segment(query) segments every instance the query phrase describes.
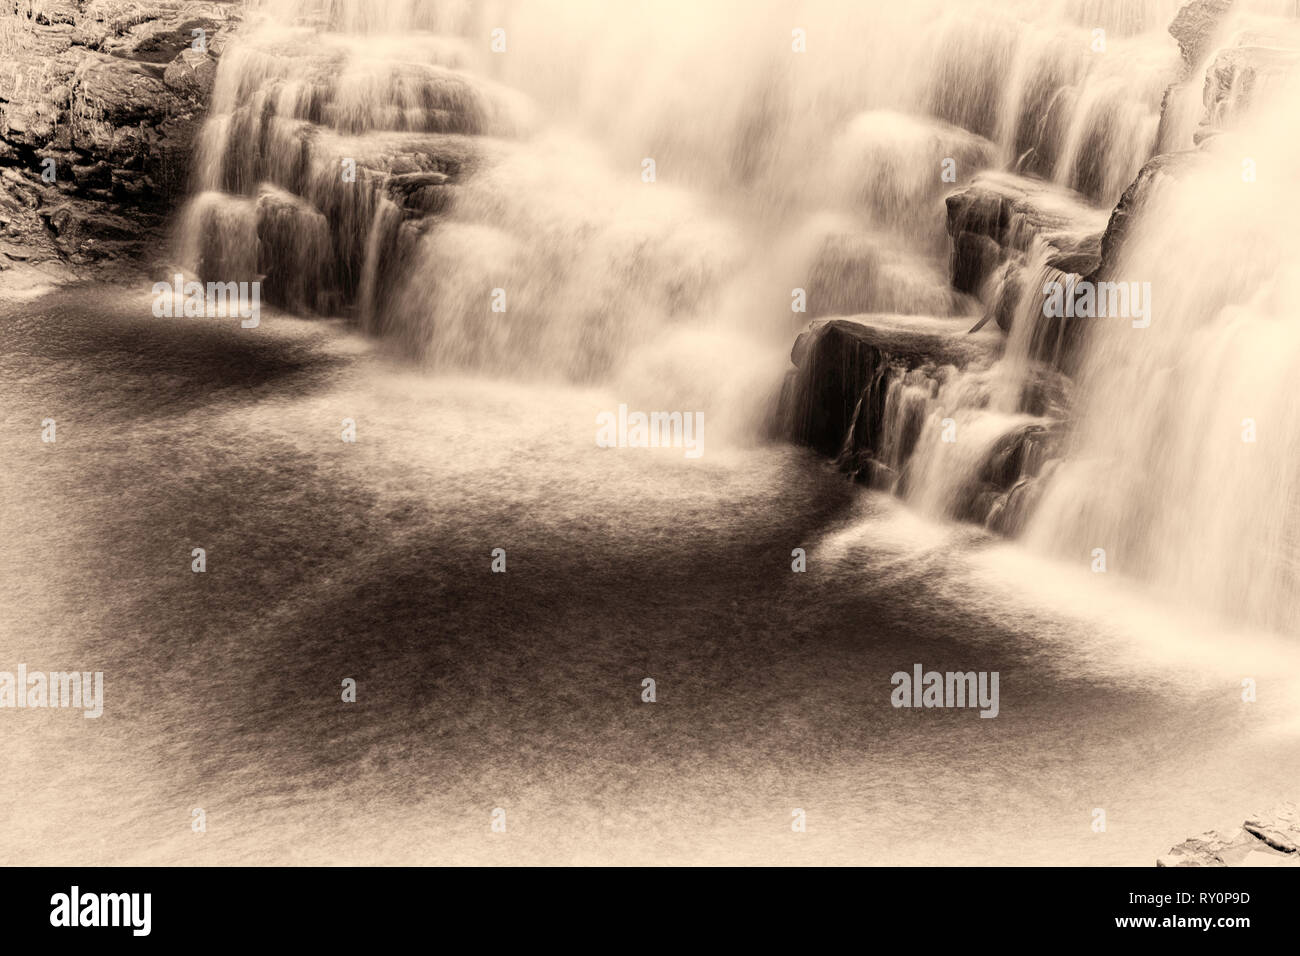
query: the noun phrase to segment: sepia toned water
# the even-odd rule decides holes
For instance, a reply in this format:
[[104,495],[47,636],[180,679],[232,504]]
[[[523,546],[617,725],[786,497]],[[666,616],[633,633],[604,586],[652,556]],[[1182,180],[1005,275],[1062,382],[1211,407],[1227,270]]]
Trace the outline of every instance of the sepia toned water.
[[[933,391],[910,382],[891,399],[958,422],[964,441],[920,452],[904,498],[855,486],[815,454],[770,437],[793,338],[814,315],[889,313],[879,324],[962,335],[981,310],[950,286],[941,164],[1036,179],[1087,228],[1098,224],[1156,148],[1191,147],[1192,122],[1160,129],[1161,99],[1182,65],[1167,28],[1178,2],[692,4],[482,3],[266,0],[225,53],[173,247],[146,274],[0,308],[0,409],[5,417],[0,619],[5,667],[104,671],[104,717],[59,710],[0,712],[8,771],[0,782],[0,861],[52,863],[784,863],[1149,865],[1176,842],[1294,797],[1299,738],[1288,440],[1242,449],[1240,418],[1289,436],[1288,211],[1296,198],[1280,97],[1188,183],[1158,194],[1124,267],[1160,290],[1150,337],[1099,336],[1084,361],[1071,437],[1021,538],[1009,540],[948,516],[998,440],[1034,421],[1015,400],[1033,368],[1026,334],[971,336],[989,354]],[[262,279],[268,304],[255,331],[227,318],[154,318],[149,286],[174,270],[210,279]],[[891,707],[892,674],[925,670],[998,672],[1000,713]],[[619,407],[704,414],[704,451],[597,447],[596,418]],[[1275,171],[1255,194],[1226,191],[1244,149]],[[792,314],[791,289],[804,286],[813,308]],[[1092,573],[1092,548],[1107,548],[1111,570]],[[1088,49],[1098,25],[1107,30],[1108,56]],[[47,417],[58,420],[56,443],[38,440]]]
[[[58,418],[57,442],[6,440],[3,632],[7,659],[37,668],[104,671],[104,716],[90,721],[69,710],[5,711],[7,772],[0,793],[5,862],[121,863],[598,862],[1120,863],[1145,865],[1189,833],[1234,822],[1294,787],[1294,645],[1247,633],[1225,637],[1125,588],[1120,579],[1053,565],[970,526],[934,524],[888,496],[858,491],[810,454],[785,446],[713,446],[696,462],[676,450],[592,449],[593,413],[618,397],[600,389],[430,377],[339,326],[268,314],[254,338],[225,319],[152,319],[138,290],[96,287],[53,294],[31,312],[4,315],[3,397],[8,437],[49,414]],[[893,709],[890,676],[913,666],[1000,672],[1000,712]],[[1260,687],[1256,704],[1239,702],[1242,658]],[[507,834],[491,834],[489,814],[506,809]],[[807,811],[808,833],[790,832],[792,809]],[[807,550],[808,571],[790,573],[793,548]],[[490,572],[494,547],[507,550],[507,573]],[[207,549],[206,573],[190,571],[194,546]],[[339,441],[342,419],[358,422],[357,442]],[[207,833],[190,832],[192,809],[206,810]],[[358,681],[357,703],[340,701],[345,677]],[[657,681],[657,702],[640,701],[645,677]],[[1107,832],[1090,831],[1096,807],[1107,811]]]

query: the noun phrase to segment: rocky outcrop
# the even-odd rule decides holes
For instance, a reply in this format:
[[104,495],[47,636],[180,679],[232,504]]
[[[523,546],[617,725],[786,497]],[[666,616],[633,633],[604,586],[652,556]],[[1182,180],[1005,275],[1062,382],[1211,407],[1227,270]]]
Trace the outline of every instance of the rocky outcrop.
[[[928,508],[1013,535],[1031,512],[1068,424],[1070,394],[1093,319],[1044,314],[1043,291],[1051,281],[1084,297],[1100,283],[1132,280],[1121,273],[1124,249],[1163,184],[1212,159],[1210,151],[1191,147],[1235,124],[1275,84],[1300,66],[1300,22],[1286,17],[1238,16],[1231,0],[1189,0],[1168,28],[1182,49],[1183,75],[1166,93],[1154,148],[1163,151],[1145,161],[1112,210],[1098,209],[1078,193],[1029,176],[987,171],[946,197],[946,226],[951,242],[950,283],[963,310],[973,296],[984,312],[971,333],[993,323],[1009,336],[993,343],[1004,352],[1002,364],[986,368],[955,352],[951,340],[905,339],[897,330],[880,328],[882,315],[816,324],[800,336],[782,398],[784,435],[829,456],[853,478],[907,496],[909,487],[929,493]],[[824,249],[810,269],[810,290],[835,289],[839,296],[818,294],[834,310],[926,312],[926,299],[914,311],[891,304],[880,286],[891,279],[880,258],[844,243]],[[949,455],[917,441],[921,429],[964,416],[962,452]],[[976,130],[987,129],[988,98],[977,96],[939,114]],[[1044,176],[1054,173],[1059,156],[1045,163],[1016,135],[1016,169]],[[1053,112],[1028,93],[1020,113],[1035,122]],[[1049,94],[1069,78],[1048,76],[1039,86]],[[944,76],[939,85],[961,85],[965,76]],[[939,303],[934,313],[959,314]]]
[[1239,830],[1208,832],[1180,843],[1157,860],[1157,867],[1300,866],[1300,811],[1294,803],[1286,803],[1259,817],[1246,820]]
[[968,186],[947,197],[947,230],[953,241],[952,278],[955,288],[975,293],[998,265],[1012,258],[1023,257],[1038,240],[1050,248],[1049,263],[1066,271],[1087,274],[1100,260],[1104,215],[1066,190],[1041,181],[1004,173],[983,173]]
[[1182,7],[1168,27],[1168,31],[1178,43],[1186,68],[1191,69],[1201,63],[1211,50],[1218,30],[1225,16],[1233,5],[1233,0],[1192,0]]
[[1205,161],[1204,155],[1195,150],[1157,155],[1145,165],[1127,189],[1111,214],[1100,242],[1100,258],[1095,270],[1088,278],[1094,281],[1104,281],[1117,278],[1116,269],[1124,244],[1140,211],[1164,181],[1176,178]]
[[1280,84],[1293,75],[1300,62],[1300,50],[1260,46],[1239,46],[1219,51],[1206,71],[1204,94],[1205,115],[1194,139],[1198,144],[1209,136],[1232,126],[1248,111],[1256,97]]
[[[781,400],[790,438],[831,457],[839,454],[852,423],[868,446],[877,431],[884,397],[879,388],[891,368],[904,371],[925,366],[961,365],[983,351],[973,341],[903,325],[890,329],[887,317],[877,317],[875,323],[856,319],[816,321],[796,339],[791,356],[795,368]],[[866,396],[867,408],[858,408]]]
[[165,214],[185,192],[193,138],[202,119],[215,72],[216,56],[238,16],[238,3],[177,0],[101,0],[30,3],[0,0],[0,178],[5,194],[0,203],[0,231],[8,243],[0,253],[0,271],[56,261],[55,274],[76,274],[98,263],[136,257],[155,236]]
[[947,198],[947,230],[952,238],[951,279],[954,288],[979,296],[985,313],[976,330],[992,320],[1007,333],[1019,321],[1032,322],[1030,355],[1058,367],[1067,367],[1072,359],[1071,348],[1077,338],[1079,324],[1071,320],[1042,320],[1041,299],[1032,294],[1048,280],[1067,282],[1069,276],[1085,276],[1096,270],[1101,261],[1105,213],[1083,202],[1081,198],[1062,187],[1007,173],[985,173]]
[[[793,368],[782,391],[780,417],[786,437],[835,460],[839,469],[858,482],[907,496],[917,471],[946,466],[934,461],[934,441],[924,447],[922,437],[928,428],[934,437],[955,410],[945,389],[960,380],[968,388],[995,387],[990,369],[998,341],[996,334],[968,335],[959,320],[878,315],[813,322],[798,338],[792,351]],[[976,452],[952,486],[952,498],[944,505],[950,517],[981,523],[999,533],[1016,533],[1035,492],[1035,480],[1058,437],[1052,419],[1008,414],[994,423],[997,430],[987,441],[976,439]],[[1060,413],[1061,397],[1045,377],[1031,376],[1039,408],[1034,414]]]

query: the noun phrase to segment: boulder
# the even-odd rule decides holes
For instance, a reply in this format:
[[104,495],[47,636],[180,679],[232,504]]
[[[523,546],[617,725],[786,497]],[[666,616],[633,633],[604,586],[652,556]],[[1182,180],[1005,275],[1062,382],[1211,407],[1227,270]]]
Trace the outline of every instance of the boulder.
[[1233,0],[1189,0],[1179,11],[1167,29],[1178,43],[1186,68],[1190,69],[1200,64],[1212,48],[1218,28],[1233,4]]
[[215,81],[217,64],[216,59],[207,53],[188,48],[179,53],[166,67],[162,80],[168,88],[184,96],[205,100],[210,96]]
[[860,455],[872,451],[885,401],[883,387],[892,371],[929,367],[959,366],[990,354],[988,340],[963,334],[958,323],[908,317],[874,316],[857,319],[818,320],[798,336],[791,353],[795,368],[782,394],[780,417],[788,438],[834,458],[840,454],[849,438],[853,453]]

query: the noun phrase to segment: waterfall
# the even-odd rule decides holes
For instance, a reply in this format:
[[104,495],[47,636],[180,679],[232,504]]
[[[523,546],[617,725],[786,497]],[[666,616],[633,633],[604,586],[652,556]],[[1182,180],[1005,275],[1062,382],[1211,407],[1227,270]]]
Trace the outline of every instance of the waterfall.
[[[972,304],[948,289],[939,162],[952,157],[963,173],[1009,161],[1031,168],[1111,202],[1149,151],[1159,107],[1159,68],[1143,65],[1140,92],[1126,89],[1123,116],[1107,105],[1115,78],[1086,48],[1090,23],[1110,28],[1121,45],[1141,24],[1127,4],[1062,2],[1045,11],[1035,3],[813,5],[679,2],[628,7],[570,0],[483,4],[338,0],[264,0],[224,56],[195,163],[196,197],[182,217],[180,259],[200,275],[261,274],[267,300],[298,310],[347,315],[431,363],[517,374],[545,372],[580,381],[608,379],[636,350],[690,327],[777,347],[791,331],[790,288],[812,286],[814,314],[890,311],[968,315]],[[1034,69],[1008,69],[1009,50],[1018,64],[1039,60],[1068,64],[1048,92]],[[811,38],[815,55],[792,52],[794,29]],[[504,291],[505,312],[492,313],[493,290]],[[656,182],[642,181],[646,158],[656,163]],[[1112,142],[1100,172],[1098,140]],[[355,164],[355,182],[343,179],[343,163]],[[504,51],[492,51],[493,30],[500,30]]]
[[[1242,609],[1276,627],[1300,623],[1294,544],[1298,537],[1286,382],[1296,355],[1285,294],[1294,260],[1291,119],[1265,76],[1232,60],[1233,49],[1275,44],[1294,22],[1286,2],[1243,2],[1192,52],[1169,34],[1180,0],[921,0],[912,3],[668,2],[626,5],[589,1],[263,0],[225,53],[194,165],[195,194],[181,218],[177,256],[190,272],[222,279],[262,278],[265,299],[302,314],[341,315],[430,368],[621,386],[678,407],[707,407],[732,434],[755,435],[780,389],[780,430],[835,457],[846,471],[936,517],[972,520],[1064,557],[1106,548],[1114,566],[1221,610]],[[1044,285],[1075,281],[1104,274],[1150,283],[1158,312],[1150,328],[1043,318]],[[1196,155],[1195,171],[1127,198],[1157,154]],[[1101,244],[1120,197],[1135,223],[1117,260]],[[801,372],[780,384],[790,342],[808,323],[853,318],[795,346]],[[1243,155],[1259,163],[1259,182],[1239,183]],[[848,373],[837,348],[869,367]],[[1249,418],[1260,438],[1241,441]]]
[[[1296,419],[1294,385],[1300,370],[1300,326],[1294,294],[1300,274],[1300,249],[1293,224],[1300,213],[1300,163],[1297,159],[1294,103],[1300,87],[1291,84],[1256,106],[1250,121],[1194,154],[1193,168],[1159,182],[1147,197],[1117,270],[1153,283],[1151,327],[1107,323],[1097,328],[1081,372],[1077,431],[1028,531],[1031,545],[1076,557],[1102,547],[1114,568],[1151,581],[1176,599],[1284,630],[1300,627],[1300,426]],[[1258,179],[1243,174],[1244,162],[1258,166]]]

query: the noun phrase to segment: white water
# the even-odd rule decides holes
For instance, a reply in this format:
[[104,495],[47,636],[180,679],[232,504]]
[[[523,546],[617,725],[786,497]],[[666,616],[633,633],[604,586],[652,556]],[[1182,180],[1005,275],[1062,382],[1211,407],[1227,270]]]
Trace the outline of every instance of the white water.
[[[974,297],[951,289],[943,196],[991,168],[1044,180],[1083,234],[1099,232],[1112,205],[1155,151],[1192,148],[1202,73],[1186,74],[1169,26],[1177,0],[1023,2],[610,4],[575,0],[487,3],[266,0],[225,55],[196,167],[199,193],[181,225],[185,265],[226,279],[263,274],[280,303],[299,310],[346,315],[432,368],[610,385],[649,407],[706,409],[717,437],[748,442],[764,428],[794,336],[810,316],[879,313],[941,317],[956,335],[1002,295],[1021,296],[1007,341],[965,369],[924,367],[891,384],[886,400],[888,486],[931,516],[973,517],[1012,532],[1030,519],[1029,545],[1076,562],[1103,546],[1115,571],[1139,575],[1215,611],[1284,628],[1300,623],[1291,469],[1300,435],[1287,422],[1294,339],[1284,292],[1295,239],[1286,108],[1243,133],[1250,145],[1216,148],[1223,165],[1158,196],[1121,268],[1153,286],[1161,317],[1151,330],[1106,330],[1087,348],[1074,415],[1026,405],[1025,387],[1046,374],[1035,351],[1035,284],[1054,274],[1032,237],[1025,254],[1026,288],[990,284]],[[1058,433],[1077,424],[1063,461],[1049,460],[1042,441],[1032,441],[1014,486],[994,492],[981,483],[991,456],[1020,434]],[[1286,4],[1254,3],[1223,28],[1220,44],[1285,27]],[[1231,183],[1242,149],[1261,157],[1261,182],[1245,188]],[[1264,438],[1252,445],[1239,441],[1240,419],[1254,416]],[[950,419],[964,438],[954,445],[928,440]],[[789,311],[793,288],[807,289],[808,314]],[[793,29],[805,30],[807,53],[791,51]],[[956,184],[938,176],[946,158],[956,160]],[[339,176],[342,160],[356,160],[357,182]],[[505,30],[506,51],[491,51],[493,29]],[[656,182],[642,181],[644,158],[654,158]],[[496,289],[505,291],[506,312],[490,311]]]
[[[726,343],[742,339],[783,351],[791,333],[790,288],[807,284],[812,314],[887,311],[960,315],[970,308],[947,289],[940,162],[953,157],[962,183],[987,165],[1043,170],[1065,185],[1095,180],[1095,196],[1112,202],[1151,150],[1164,78],[1177,56],[1171,39],[1158,33],[1168,2],[1146,4],[1136,13],[1123,4],[815,4],[685,3],[632,6],[577,2],[480,4],[271,1],[225,55],[197,167],[199,189],[264,197],[241,211],[244,223],[277,209],[309,246],[264,241],[259,271],[312,276],[330,295],[285,291],[287,304],[335,310],[358,304],[368,326],[400,339],[410,353],[453,365],[604,380],[621,370],[632,351],[681,327],[719,327]],[[419,215],[400,219],[381,193],[387,172],[446,167],[448,160],[474,168],[428,232]],[[199,237],[223,231],[203,226],[204,199],[184,226],[187,264],[200,266]],[[1144,43],[1140,62],[1088,50],[1093,25],[1104,26],[1120,50]],[[1036,71],[1012,68],[1048,59],[1063,71],[1046,100]],[[483,320],[493,288],[506,288],[510,310]],[[1122,112],[1106,108],[1118,72],[1128,81]],[[341,183],[337,166],[347,156],[363,169],[357,184]],[[842,272],[865,264],[870,277],[849,288]],[[216,258],[205,266],[227,274],[251,268]],[[791,51],[794,28],[807,31],[808,53]],[[505,29],[506,52],[490,51],[492,28]],[[646,156],[657,163],[654,185],[639,178]],[[293,204],[259,184],[283,187],[306,202]],[[401,257],[402,267],[387,275],[375,259]],[[1155,39],[1127,35],[1148,20]],[[1107,150],[1092,147],[1121,124]]]
[[[1083,397],[1075,440],[1030,529],[1030,543],[1080,559],[1093,548],[1104,548],[1115,569],[1151,580],[1178,601],[1293,633],[1300,622],[1300,438],[1295,383],[1300,372],[1300,310],[1294,297],[1300,277],[1300,247],[1293,227],[1300,213],[1300,164],[1296,152],[1295,104],[1300,87],[1279,89],[1273,102],[1257,104],[1251,122],[1210,142],[1195,169],[1163,183],[1150,200],[1119,268],[1154,284],[1151,328],[1106,325],[1093,340],[1081,378]],[[1251,158],[1261,171],[1257,181],[1243,181],[1243,158]]]
[[[79,287],[0,320],[0,380],[13,482],[0,619],[8,660],[104,666],[110,701],[102,722],[27,711],[0,794],[0,817],[15,821],[0,857],[24,863],[713,862],[1145,864],[1191,832],[1232,825],[1295,792],[1297,645],[1250,628],[1252,618],[1286,627],[1292,534],[1291,305],[1295,173],[1288,114],[1259,103],[1261,126],[1214,146],[1220,161],[1154,198],[1122,268],[1157,285],[1153,336],[1101,328],[1069,401],[1025,411],[1026,383],[1061,385],[1034,355],[1033,297],[1022,297],[1011,333],[965,331],[1013,283],[1005,274],[970,296],[950,289],[940,160],[957,157],[962,187],[984,166],[1063,178],[1043,188],[1069,215],[1104,222],[1114,195],[1075,195],[1064,184],[1121,182],[1147,156],[1161,70],[1177,74],[1168,3],[652,5],[637,13],[560,1],[519,5],[334,2],[331,30],[294,22],[310,4],[276,4],[226,52],[179,254],[219,279],[263,274],[274,297],[301,314],[345,315],[371,338],[271,310],[253,335],[224,320],[153,321],[139,288]],[[888,382],[882,456],[904,501],[855,491],[804,449],[719,447],[759,434],[795,335],[813,315],[880,310],[864,320],[888,335],[948,337],[963,344],[963,364],[903,370]],[[593,449],[591,413],[620,401],[707,411],[705,459]],[[1002,672],[1001,716],[896,711],[887,704],[889,672],[915,661]],[[1026,440],[1023,482],[990,500],[979,476],[1007,438],[1078,424],[1071,443]],[[941,519],[974,508],[1032,519],[1025,543]],[[1044,244],[1029,240],[1021,264],[1030,286],[1054,274]],[[1103,61],[1083,52],[1097,22],[1124,55]],[[662,705],[642,708],[634,693],[642,673],[661,675]],[[510,547],[509,587],[481,570],[499,543]],[[61,417],[57,447],[22,438],[47,414]],[[338,676],[360,673],[363,704],[339,706]],[[908,446],[951,416],[962,439]],[[496,804],[511,807],[508,844],[484,826]],[[1162,135],[1190,147],[1197,123],[1192,109]],[[788,807],[810,808],[807,840],[790,840]],[[787,52],[794,17],[810,29],[805,60]],[[1259,159],[1260,183],[1237,188],[1244,150]],[[490,27],[508,27],[510,54],[486,52]],[[1256,445],[1232,444],[1246,414],[1260,422]],[[194,543],[209,546],[208,573],[187,570]],[[809,573],[786,572],[794,544],[808,549]],[[803,284],[811,312],[792,316],[788,291]],[[1094,546],[1109,549],[1111,573],[1088,571]],[[361,422],[357,444],[337,440],[342,417]],[[208,834],[190,831],[189,807],[209,810]],[[509,312],[487,311],[495,285],[509,289]],[[1113,117],[1131,132],[1095,152]],[[644,155],[660,159],[657,184],[639,181]],[[1241,701],[1242,676],[1259,680],[1259,701]],[[358,159],[357,184],[338,176],[342,157]],[[1109,813],[1107,834],[1090,829],[1096,806]],[[1178,603],[1151,600],[1152,581]]]

